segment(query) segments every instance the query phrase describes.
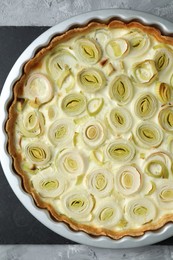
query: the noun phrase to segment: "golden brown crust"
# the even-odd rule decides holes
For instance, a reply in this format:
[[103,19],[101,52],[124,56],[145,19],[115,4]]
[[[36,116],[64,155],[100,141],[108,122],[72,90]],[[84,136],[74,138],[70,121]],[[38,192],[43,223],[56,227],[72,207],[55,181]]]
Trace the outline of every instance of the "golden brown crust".
[[63,34],[54,37],[48,45],[36,53],[34,57],[27,62],[24,67],[22,76],[15,84],[13,88],[13,97],[12,102],[9,109],[9,115],[8,119],[6,123],[6,130],[8,137],[8,153],[12,156],[13,160],[13,165],[16,173],[20,175],[21,177],[24,189],[33,197],[35,202],[38,207],[47,209],[54,220],[67,223],[73,230],[77,231],[81,230],[95,236],[108,236],[114,239],[119,239],[125,236],[134,236],[132,237],[142,236],[146,231],[150,230],[156,230],[162,227],[169,222],[173,222],[173,214],[169,214],[163,217],[155,224],[151,223],[145,224],[142,228],[120,231],[116,232],[110,230],[92,227],[88,225],[82,224],[77,223],[71,219],[63,215],[57,213],[51,205],[44,203],[35,191],[31,186],[28,178],[21,168],[20,163],[22,159],[20,153],[16,152],[15,142],[15,138],[14,125],[17,117],[17,113],[15,109],[15,105],[19,97],[22,96],[23,90],[23,85],[25,81],[30,70],[38,66],[41,58],[54,48],[57,43],[61,43],[66,41],[80,34],[80,35],[90,31],[90,30],[98,28],[130,28],[137,28],[148,34],[153,36],[160,42],[169,44],[173,45],[173,38],[168,36],[163,36],[160,31],[156,28],[151,26],[147,26],[135,21],[127,23],[118,20],[114,20],[107,24],[95,22],[90,23],[84,27],[71,29]]

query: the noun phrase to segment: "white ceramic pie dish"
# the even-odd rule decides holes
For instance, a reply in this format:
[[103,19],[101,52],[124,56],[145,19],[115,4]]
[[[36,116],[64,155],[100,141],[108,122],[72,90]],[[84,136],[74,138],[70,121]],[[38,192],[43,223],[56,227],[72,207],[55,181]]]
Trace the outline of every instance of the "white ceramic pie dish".
[[69,229],[67,225],[53,221],[46,210],[40,209],[36,206],[31,196],[24,191],[21,185],[21,180],[19,176],[15,174],[12,168],[12,162],[10,157],[7,152],[6,145],[7,147],[7,136],[4,129],[5,122],[7,118],[7,105],[12,96],[12,87],[15,81],[21,76],[23,65],[33,56],[37,49],[48,44],[50,40],[55,34],[64,32],[72,26],[76,25],[76,21],[78,21],[77,26],[83,25],[94,19],[105,20],[105,21],[115,17],[125,21],[138,20],[145,24],[158,26],[164,34],[173,33],[173,24],[165,20],[155,16],[140,12],[130,10],[114,9],[109,10],[103,10],[90,12],[73,17],[56,25],[48,30],[31,43],[18,59],[12,68],[4,84],[0,98],[0,109],[1,113],[0,120],[0,157],[3,170],[10,185],[17,197],[30,213],[44,225],[58,234],[79,243],[105,248],[127,248],[143,246],[159,242],[173,235],[173,224],[168,224],[156,231],[146,232],[143,236],[135,238],[129,237],[125,237],[119,240],[114,240],[101,236],[96,238],[88,235],[83,232],[75,232]]

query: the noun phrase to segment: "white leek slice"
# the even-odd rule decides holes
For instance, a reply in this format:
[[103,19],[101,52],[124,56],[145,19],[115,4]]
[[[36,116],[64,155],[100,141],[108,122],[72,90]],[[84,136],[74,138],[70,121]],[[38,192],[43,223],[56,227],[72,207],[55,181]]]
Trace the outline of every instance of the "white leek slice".
[[171,156],[167,153],[162,151],[158,151],[151,154],[146,158],[145,163],[144,169],[145,173],[152,177],[157,178],[164,178],[164,179],[169,177],[169,171],[171,170],[172,166],[172,160]]
[[165,48],[161,48],[160,50],[156,51],[155,57],[154,57],[156,68],[159,71],[164,71],[168,70],[171,64],[172,59],[172,55],[171,52],[170,52]]
[[110,83],[109,92],[110,98],[116,101],[119,105],[123,105],[129,103],[131,100],[133,96],[133,86],[129,77],[125,75],[118,75],[120,76],[116,76],[112,82]]
[[32,142],[34,143],[29,143],[25,148],[25,153],[26,159],[27,159],[34,164],[41,166],[45,165],[50,161],[51,157],[51,152],[49,146],[42,142]]
[[129,131],[132,125],[132,118],[130,113],[127,109],[123,108],[115,107],[117,108],[113,108],[109,113],[107,119],[108,123],[110,126],[112,130],[118,133],[124,133]]
[[103,45],[104,47],[106,43],[107,43],[110,38],[110,34],[109,34],[108,30],[103,29],[99,29],[95,31],[95,37],[98,43],[99,42],[103,48]]
[[104,197],[108,196],[111,192],[113,188],[113,174],[109,171],[107,169],[101,168],[96,170],[95,170],[89,173],[86,177],[86,182],[88,189],[90,192],[92,194],[99,197]]
[[74,130],[75,130],[73,121],[71,119],[65,118],[64,118],[56,120],[49,128],[48,133],[49,140],[50,140],[52,144],[56,145],[60,145],[66,144],[72,142],[74,134]]
[[38,136],[42,134],[44,130],[44,117],[42,113],[36,110],[34,110],[26,114],[24,114],[20,116],[19,114],[19,118],[18,123],[19,129],[22,134],[23,135],[27,137],[34,137]]
[[159,207],[159,208],[168,209],[173,209],[173,184],[169,181],[167,180],[166,182],[166,180],[163,182],[158,186],[157,187],[157,199]]
[[137,63],[132,66],[132,77],[134,81],[136,84],[144,86],[149,86],[157,78],[158,74],[155,64],[156,63],[152,60],[144,60],[144,61]]
[[33,73],[35,74],[31,74],[27,81],[25,88],[25,90],[27,98],[38,105],[44,103],[45,103],[51,100],[53,96],[53,88],[51,83],[48,78],[44,75],[40,73]]
[[160,111],[158,115],[158,117],[159,123],[163,130],[164,130],[171,133],[173,132],[173,106],[171,105],[167,105],[169,106],[164,106]]
[[62,203],[62,207],[63,207],[68,217],[78,221],[82,221],[87,218],[88,220],[88,216],[91,214],[94,204],[94,202],[92,197],[87,191],[82,188],[78,189],[75,188],[64,194],[61,199]]
[[47,64],[47,70],[48,72],[54,80],[61,80],[62,74],[64,78],[65,76],[66,72],[68,75],[70,71],[68,70],[76,66],[77,62],[77,61],[74,55],[66,48],[59,48],[59,50],[51,55],[48,57]]
[[122,217],[122,210],[115,200],[108,198],[110,199],[102,199],[101,205],[97,208],[95,215],[95,219],[94,220],[100,225],[104,227],[113,227],[118,224]]
[[157,105],[157,101],[154,95],[150,93],[145,93],[141,95],[136,99],[136,101],[134,107],[135,114],[140,118],[144,120],[151,119],[149,118],[153,117],[156,112],[158,104]]
[[64,97],[61,103],[61,107],[64,112],[69,116],[75,116],[80,114],[85,110],[86,106],[86,99],[84,95],[82,94],[73,92],[69,94]]
[[93,67],[89,67],[91,68],[86,68],[79,72],[77,76],[77,80],[79,85],[81,89],[89,93],[93,93],[99,91],[105,87],[106,83],[106,78],[102,71]]
[[126,196],[132,195],[138,191],[140,189],[141,185],[141,175],[137,168],[135,166],[127,165],[126,165],[117,170],[117,172],[115,175],[115,181],[117,189],[119,192]]
[[100,121],[96,120],[89,120],[82,128],[82,136],[84,143],[91,147],[97,147],[103,143],[105,141],[106,137],[106,130],[105,128]]
[[102,98],[94,98],[90,100],[89,101],[87,105],[87,109],[88,113],[90,116],[94,116],[98,114],[101,110],[104,104],[104,99]]
[[137,126],[136,131],[136,136],[138,140],[138,141],[142,143],[142,145],[145,145],[145,147],[157,147],[162,143],[163,139],[163,134],[162,130],[158,127],[158,125],[154,123],[147,122],[145,123],[141,123]]
[[129,41],[130,45],[130,51],[129,55],[132,55],[133,57],[137,57],[141,56],[146,53],[149,49],[151,41],[150,42],[150,37],[146,34],[141,31],[137,31],[135,28],[135,30],[131,30],[130,33],[125,34],[127,35],[122,36]]
[[95,64],[101,59],[102,53],[101,49],[98,43],[94,40],[93,39],[81,38],[76,41],[74,46],[75,52],[79,59],[88,64]]
[[122,38],[116,38],[118,39],[114,39],[110,41],[109,41],[106,47],[106,51],[108,55],[111,59],[116,59],[121,58],[127,55],[129,51],[129,45],[128,41]]
[[99,165],[101,166],[105,163],[104,162],[105,157],[104,159],[104,154],[102,150],[100,149],[94,149],[96,150],[92,150],[90,155],[90,159],[94,161]]
[[68,174],[73,177],[75,177],[84,173],[85,171],[85,161],[83,156],[81,152],[76,149],[64,149],[63,151],[59,153],[57,158],[56,159],[55,163],[57,168],[63,174]]
[[157,82],[156,85],[156,94],[160,102],[164,104],[167,103],[171,101],[171,87],[167,84],[163,82]]
[[107,146],[106,153],[108,157],[112,160],[116,162],[128,162],[132,160],[134,158],[135,154],[135,149],[133,145],[129,142],[123,139],[118,139],[112,142]]
[[146,224],[151,221],[155,219],[156,215],[156,208],[152,200],[145,198],[137,198],[139,199],[134,199],[128,202],[128,203],[125,208],[125,216],[128,221],[137,225],[142,225]]
[[36,175],[32,177],[31,181],[35,190],[39,193],[41,197],[46,198],[53,198],[58,197],[64,192],[65,188],[65,181],[62,175],[55,173],[53,169],[52,168],[48,168],[41,171]]

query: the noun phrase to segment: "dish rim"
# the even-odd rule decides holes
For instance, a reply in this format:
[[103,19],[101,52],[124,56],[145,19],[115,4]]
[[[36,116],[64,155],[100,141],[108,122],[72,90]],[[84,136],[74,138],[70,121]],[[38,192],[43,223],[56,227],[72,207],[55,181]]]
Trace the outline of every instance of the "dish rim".
[[34,40],[23,52],[19,57],[13,66],[7,77],[1,92],[0,101],[0,109],[1,113],[0,122],[0,157],[2,168],[10,186],[15,194],[23,205],[35,218],[49,229],[62,236],[73,241],[87,245],[105,248],[130,248],[144,246],[159,242],[173,235],[173,224],[169,223],[160,229],[155,231],[147,231],[142,237],[131,237],[127,236],[117,240],[112,239],[104,236],[94,237],[82,231],[73,231],[64,223],[58,223],[52,220],[47,210],[40,209],[36,206],[32,197],[22,189],[21,178],[14,171],[12,167],[12,160],[7,151],[7,137],[4,126],[7,119],[7,106],[12,97],[12,88],[17,79],[19,79],[22,74],[22,70],[23,66],[29,59],[33,57],[36,51],[40,48],[45,46],[49,43],[53,36],[59,33],[61,34],[73,26],[82,26],[93,20],[108,20],[115,18],[128,22],[132,20],[137,20],[146,25],[155,25],[165,34],[173,34],[172,23],[160,17],[139,11],[120,9],[105,9],[101,10],[93,11],[74,16],[66,20],[61,22],[47,30]]

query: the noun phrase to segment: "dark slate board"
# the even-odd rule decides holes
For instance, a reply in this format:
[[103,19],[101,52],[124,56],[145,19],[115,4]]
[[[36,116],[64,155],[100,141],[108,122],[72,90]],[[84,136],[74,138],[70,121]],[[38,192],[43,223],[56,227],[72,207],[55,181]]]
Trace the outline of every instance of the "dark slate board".
[[[48,229],[34,218],[24,207],[17,198],[11,189],[5,177],[0,164],[0,244],[73,244],[75,243],[60,236]],[[37,37],[42,33],[48,29],[48,27],[0,27],[0,93],[6,78],[11,68],[19,56],[30,43]],[[161,245],[173,245],[173,237],[159,243]]]

